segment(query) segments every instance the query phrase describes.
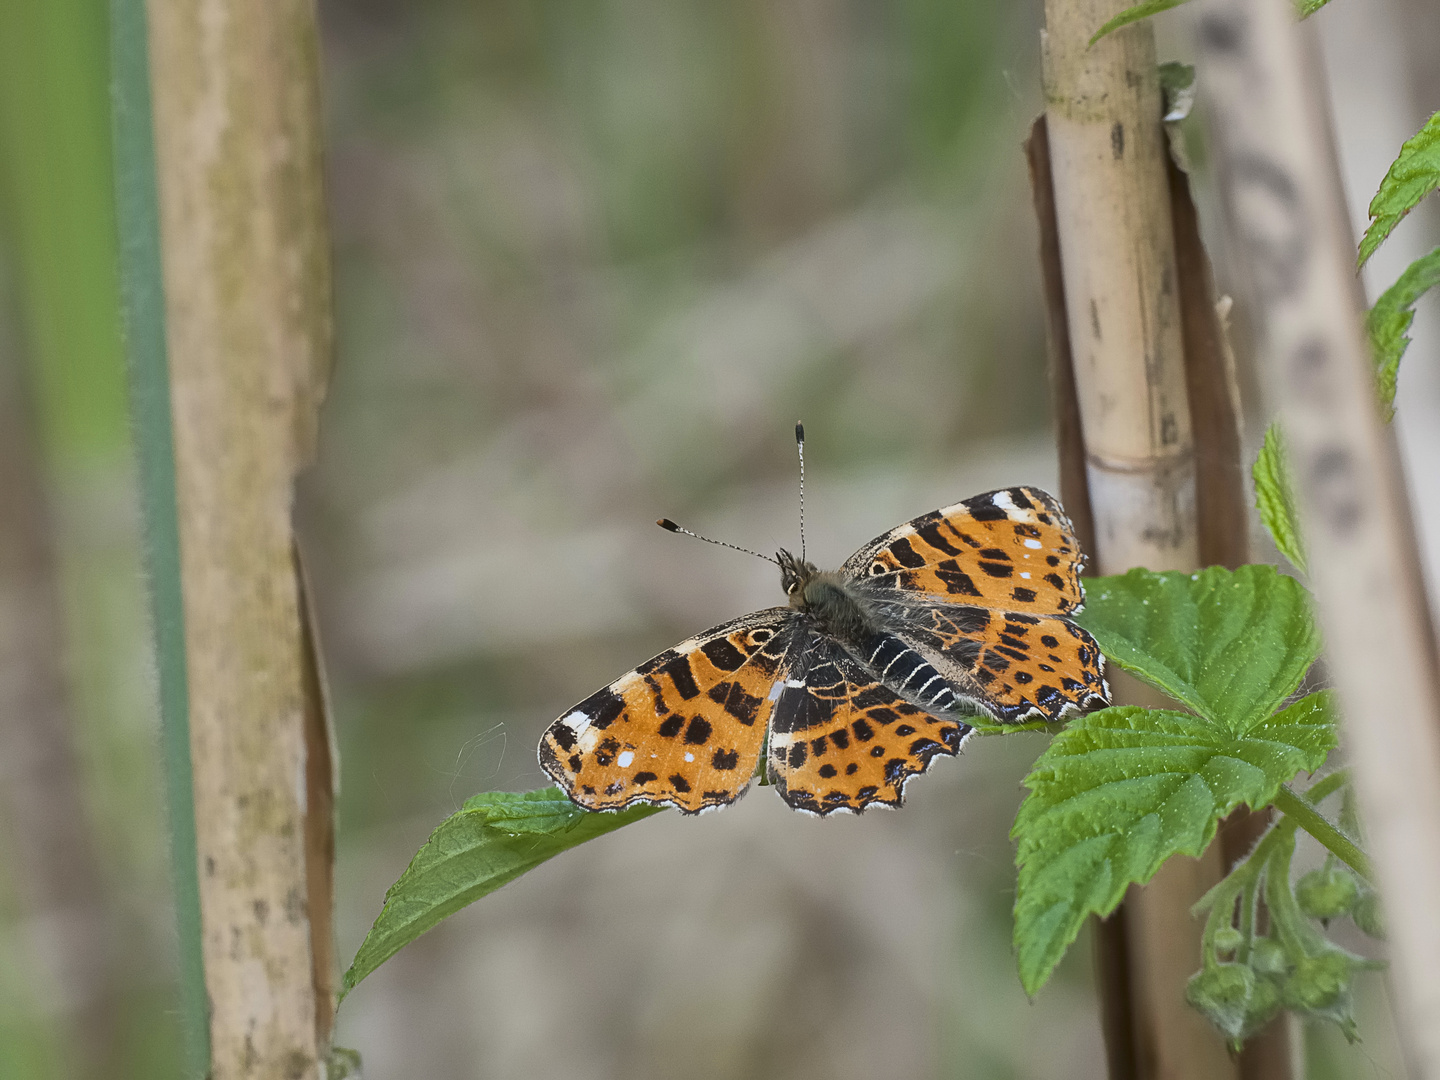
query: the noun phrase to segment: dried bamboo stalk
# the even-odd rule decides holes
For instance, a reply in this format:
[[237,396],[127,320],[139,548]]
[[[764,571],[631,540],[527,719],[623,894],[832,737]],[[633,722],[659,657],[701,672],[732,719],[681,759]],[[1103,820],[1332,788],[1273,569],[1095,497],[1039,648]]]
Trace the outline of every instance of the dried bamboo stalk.
[[[1159,570],[1193,569],[1201,558],[1195,518],[1195,467],[1167,163],[1152,29],[1142,22],[1088,45],[1092,33],[1126,6],[1125,0],[1047,0],[1043,51],[1048,133],[1071,357],[1084,441],[1088,496],[1095,529],[1093,556],[1098,573],[1117,573],[1137,565]],[[1200,860],[1172,859],[1145,889],[1131,889],[1124,915],[1130,1007],[1130,1048],[1108,1047],[1112,1069],[1134,1068],[1137,1077],[1210,1078],[1236,1075],[1220,1037],[1184,1001],[1184,986],[1198,955],[1200,931],[1188,908],[1223,872],[1217,848]],[[1132,680],[1116,679],[1117,698],[1140,704],[1161,703]],[[1107,1038],[1126,1035],[1107,1005]]]
[[1221,185],[1241,267],[1247,273],[1263,336],[1267,373],[1287,437],[1330,674],[1342,704],[1359,792],[1394,945],[1391,952],[1398,1024],[1415,1076],[1430,1079],[1440,1075],[1440,921],[1434,917],[1434,898],[1440,894],[1440,669],[1403,479],[1393,440],[1376,407],[1371,362],[1362,327],[1354,255],[1311,28],[1296,26],[1287,0],[1207,0],[1198,26],[1202,72],[1209,90]]
[[258,5],[229,0],[151,0],[148,11],[176,466],[205,975],[210,1007],[211,1064],[214,1080],[318,1077],[327,1048],[331,1013],[330,867],[315,864],[329,857],[330,767],[327,740],[316,735],[316,718],[324,710],[293,550],[291,512],[294,475],[312,454],[316,420],[331,357],[330,288],[320,157],[318,36],[313,0],[286,0]]
[[[1034,123],[1025,145],[1039,236],[1039,252],[1045,304],[1049,378],[1059,466],[1060,496],[1084,552],[1094,551],[1095,533],[1085,466],[1086,455],[1070,340],[1046,117],[1042,114]],[[1125,909],[1123,905],[1107,918],[1094,920],[1094,962],[1109,1080],[1135,1080],[1139,1070]]]
[[1198,558],[1195,524],[1194,468],[1163,133],[1153,34],[1147,23],[1138,23],[1087,46],[1092,32],[1127,5],[1121,0],[1047,0],[1043,56],[1048,129],[1071,343],[1086,447],[1089,488],[1096,519],[1095,565],[1099,573],[1119,572],[1136,565],[1159,569],[1193,569]]

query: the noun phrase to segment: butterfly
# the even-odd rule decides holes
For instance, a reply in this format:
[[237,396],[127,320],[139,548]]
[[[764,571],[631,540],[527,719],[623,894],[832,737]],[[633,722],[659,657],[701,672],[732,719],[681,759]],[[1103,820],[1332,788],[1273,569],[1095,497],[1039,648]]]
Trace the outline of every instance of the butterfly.
[[775,555],[789,604],[744,615],[666,650],[574,706],[546,729],[539,747],[540,766],[575,803],[588,810],[617,810],[639,803],[668,805],[692,814],[734,803],[747,789],[764,754],[768,779],[793,809],[819,815],[902,804],[906,783],[939,757],[958,755],[977,710],[1002,723],[1060,719],[1109,704],[1103,657],[1094,639],[1071,619],[1085,602],[1080,576],[1085,560],[1068,519],[1056,499],[1037,488],[1021,486],[982,494],[904,523],[862,547],[835,571],[823,571],[784,549]]

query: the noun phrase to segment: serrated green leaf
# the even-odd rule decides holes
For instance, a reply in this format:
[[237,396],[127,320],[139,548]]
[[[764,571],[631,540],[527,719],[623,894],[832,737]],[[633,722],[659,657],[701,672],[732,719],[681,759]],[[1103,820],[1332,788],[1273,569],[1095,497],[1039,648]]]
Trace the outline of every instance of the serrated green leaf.
[[1258,809],[1270,803],[1279,787],[1301,771],[1317,769],[1335,743],[1328,693],[1310,696],[1238,734],[1227,726],[1185,713],[1129,707],[1108,708],[1080,718],[1052,741],[1024,782],[1029,791],[1010,834],[1016,840],[1018,876],[1014,936],[1021,982],[1032,996],[1041,988],[1088,916],[1114,911],[1129,884],[1147,882],[1170,855],[1199,855],[1213,838],[1218,821],[1242,803]]
[[1299,570],[1306,572],[1306,557],[1298,525],[1298,519],[1282,434],[1273,422],[1266,431],[1260,452],[1252,469],[1252,476],[1255,484],[1257,509],[1278,550]]
[[450,915],[565,850],[661,811],[659,807],[643,806],[616,813],[594,813],[581,810],[556,787],[521,793],[491,792],[475,796],[436,829],[395,884],[387,892],[383,909],[344,976],[341,998],[395,952]]
[[1427,195],[1440,186],[1440,113],[1436,113],[1415,136],[1405,142],[1397,158],[1388,171],[1369,207],[1369,214],[1372,220],[1362,239],[1359,250],[1359,264],[1363,265],[1399,222],[1406,215]]
[[1399,364],[1410,342],[1408,333],[1414,317],[1413,306],[1423,294],[1440,283],[1440,247],[1412,263],[1395,283],[1380,296],[1367,315],[1367,330],[1376,367],[1377,393],[1387,412],[1387,419],[1392,416]]
[[1120,576],[1096,578],[1086,584],[1086,607],[1076,620],[1094,635],[1106,657],[1162,690],[1197,713],[1240,734],[1269,715],[1295,689],[1318,654],[1320,643],[1304,588],[1268,565],[1245,565],[1233,572],[1217,566],[1193,573],[1173,572],[1158,573],[1138,568]]

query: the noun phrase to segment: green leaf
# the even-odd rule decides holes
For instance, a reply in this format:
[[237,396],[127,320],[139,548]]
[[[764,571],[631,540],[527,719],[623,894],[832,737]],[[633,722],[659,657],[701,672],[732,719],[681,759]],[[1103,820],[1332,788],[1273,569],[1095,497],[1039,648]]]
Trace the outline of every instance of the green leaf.
[[1167,61],[1158,65],[1158,76],[1162,97],[1162,119],[1168,125],[1184,120],[1192,110],[1196,94],[1196,72],[1193,66],[1179,62]]
[[1103,25],[1090,39],[1089,45],[1093,46],[1097,41],[1118,29],[1136,22],[1179,6],[1188,0],[1148,0],[1123,11]]
[[[1127,25],[1179,6],[1189,0],[1148,0],[1123,11],[1105,24],[1090,38],[1089,45],[1093,46],[1099,39]],[[1322,8],[1330,0],[1293,0],[1299,17],[1305,18]]]
[[1264,565],[1245,565],[1233,572],[1217,566],[1193,573],[1173,572],[1158,573],[1138,568],[1119,576],[1094,579],[1086,585],[1086,608],[1075,620],[1094,635],[1107,658],[1157,687],[1206,718],[1240,735],[1265,718],[1297,687],[1321,648],[1306,592],[1299,583]]
[[1367,330],[1376,366],[1377,393],[1387,410],[1387,418],[1392,416],[1399,364],[1410,342],[1408,334],[1414,315],[1413,306],[1422,295],[1440,282],[1440,247],[1412,263],[1395,283],[1376,302],[1367,316]]
[[1399,155],[1388,171],[1369,207],[1369,214],[1372,220],[1361,241],[1359,252],[1359,264],[1363,265],[1403,217],[1440,184],[1440,113],[1436,113],[1414,137],[1404,143]]
[[1335,741],[1328,693],[1310,696],[1239,734],[1227,726],[1185,713],[1126,707],[1108,708],[1080,718],[1052,741],[1024,782],[1030,790],[1011,831],[1017,845],[1018,876],[1014,939],[1021,982],[1033,996],[1043,985],[1088,916],[1112,912],[1131,883],[1144,883],[1173,854],[1199,855],[1214,837],[1218,821],[1242,803],[1258,809],[1270,803],[1279,787],[1301,771],[1319,768]]
[[1305,573],[1307,566],[1304,548],[1298,525],[1298,519],[1282,434],[1273,422],[1266,430],[1261,450],[1252,469],[1256,493],[1256,504],[1263,522],[1280,552],[1298,569]]
[[473,797],[437,828],[387,894],[383,909],[344,976],[341,998],[397,951],[448,916],[567,849],[661,811],[660,807],[642,806],[615,813],[591,813],[579,808],[555,786],[525,793],[487,792]]

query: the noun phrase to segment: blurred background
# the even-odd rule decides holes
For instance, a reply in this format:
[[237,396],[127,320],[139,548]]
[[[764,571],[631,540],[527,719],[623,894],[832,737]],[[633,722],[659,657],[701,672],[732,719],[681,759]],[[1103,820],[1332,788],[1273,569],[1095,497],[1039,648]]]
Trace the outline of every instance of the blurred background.
[[[780,599],[773,566],[658,531],[657,516],[763,551],[797,540],[793,421],[808,425],[808,546],[827,565],[902,519],[1004,483],[1055,484],[1034,231],[1021,142],[1038,110],[1039,0],[768,0],[322,0],[338,356],[316,466],[303,478],[295,509],[318,600],[342,758],[338,875],[340,955],[349,960],[394,880],[433,827],[475,791],[540,787],[533,747],[549,720],[625,669],[703,627]],[[793,814],[767,789],[700,820],[664,814],[564,855],[432,931],[361,985],[340,1009],[337,1042],[362,1051],[368,1077],[1100,1077],[1104,1064],[1084,940],[1034,1003],[1023,997],[1010,957],[1011,849],[1006,834],[1040,736],[980,740],[912,786],[903,812],[819,822]],[[147,610],[117,315],[104,0],[5,0],[0,5],[0,1078],[178,1076],[175,961]],[[1324,40],[1355,223],[1400,144],[1440,107],[1440,12],[1430,0],[1338,0],[1315,18]],[[1400,433],[1433,578],[1440,563],[1440,340],[1433,297],[1423,305],[1399,384]],[[1324,1030],[1306,1034],[1312,1078],[1401,1075],[1380,980],[1369,979],[1360,1011],[1361,1047]],[[1431,207],[1404,223],[1365,272],[1372,297],[1440,238]],[[1187,12],[1160,20],[1161,58],[1187,58]],[[1256,437],[1266,412],[1247,373],[1246,414]]]

